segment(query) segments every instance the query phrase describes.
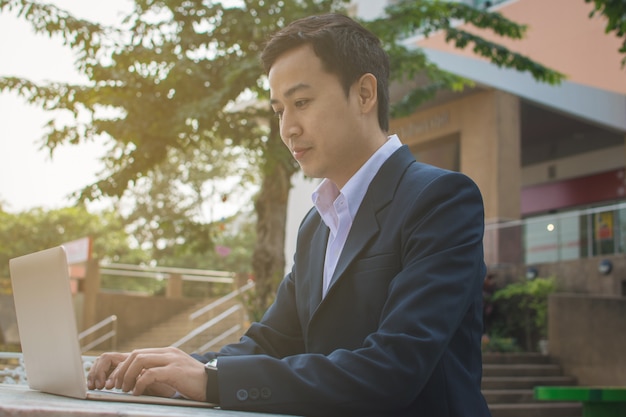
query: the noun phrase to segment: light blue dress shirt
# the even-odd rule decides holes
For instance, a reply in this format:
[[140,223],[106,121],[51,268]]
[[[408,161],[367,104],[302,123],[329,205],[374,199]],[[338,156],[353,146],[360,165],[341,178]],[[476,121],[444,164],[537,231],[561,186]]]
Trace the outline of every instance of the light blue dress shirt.
[[349,180],[340,191],[331,180],[324,179],[312,194],[312,200],[322,219],[330,231],[325,258],[322,295],[325,297],[338,261],[350,231],[353,221],[371,182],[382,165],[402,144],[396,135],[390,135],[388,139]]

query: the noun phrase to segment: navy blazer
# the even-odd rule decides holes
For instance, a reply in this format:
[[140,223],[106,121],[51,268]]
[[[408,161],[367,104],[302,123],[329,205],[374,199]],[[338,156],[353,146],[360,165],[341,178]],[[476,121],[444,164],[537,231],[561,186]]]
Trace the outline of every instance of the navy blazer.
[[300,225],[293,268],[279,286],[275,300],[260,322],[253,324],[239,343],[227,346],[218,353],[204,355],[207,360],[218,355],[218,382],[221,408],[312,416],[417,416],[432,417],[465,416],[480,417],[491,415],[481,392],[482,285],[486,270],[483,258],[484,211],[481,195],[476,185],[465,175],[418,163],[404,145],[386,161],[373,180],[357,213],[326,296],[322,301],[322,273],[329,230],[313,208]]

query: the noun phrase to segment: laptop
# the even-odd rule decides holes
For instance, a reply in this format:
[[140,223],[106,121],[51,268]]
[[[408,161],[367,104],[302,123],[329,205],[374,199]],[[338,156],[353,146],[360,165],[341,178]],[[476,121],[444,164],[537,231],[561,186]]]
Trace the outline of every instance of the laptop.
[[79,342],[70,286],[69,270],[65,250],[60,246],[12,259],[9,263],[18,328],[28,385],[32,389],[52,394],[81,399],[90,399],[106,401],[120,401],[168,405],[181,405],[201,407],[214,407],[218,405],[179,398],[169,398],[150,396],[136,396],[118,391],[88,390]]

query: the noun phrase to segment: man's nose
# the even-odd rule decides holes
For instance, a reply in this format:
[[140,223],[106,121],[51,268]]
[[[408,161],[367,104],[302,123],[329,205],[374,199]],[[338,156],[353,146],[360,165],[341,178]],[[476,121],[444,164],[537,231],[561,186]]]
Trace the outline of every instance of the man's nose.
[[301,133],[301,127],[297,119],[294,115],[289,113],[285,111],[282,115],[281,120],[280,128],[281,136],[287,144],[291,138],[299,136]]

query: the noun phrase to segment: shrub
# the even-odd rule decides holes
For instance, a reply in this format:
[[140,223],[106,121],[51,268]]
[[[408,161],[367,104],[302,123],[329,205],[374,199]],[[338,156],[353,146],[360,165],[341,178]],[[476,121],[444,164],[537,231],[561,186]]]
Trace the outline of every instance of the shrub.
[[492,298],[499,315],[494,319],[493,329],[496,334],[516,340],[528,351],[534,351],[539,340],[547,337],[547,306],[548,296],[556,290],[555,278],[537,278],[533,280],[525,280],[510,284],[503,288],[496,291]]
[[513,338],[509,337],[502,337],[498,335],[488,335],[484,334],[482,340],[481,346],[483,352],[498,352],[502,353],[513,352],[517,352],[521,351],[521,349]]

